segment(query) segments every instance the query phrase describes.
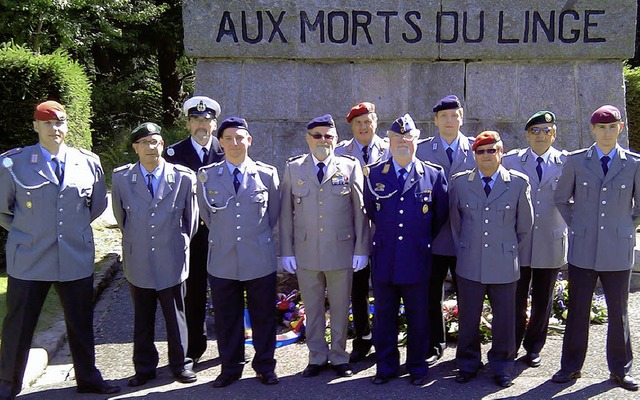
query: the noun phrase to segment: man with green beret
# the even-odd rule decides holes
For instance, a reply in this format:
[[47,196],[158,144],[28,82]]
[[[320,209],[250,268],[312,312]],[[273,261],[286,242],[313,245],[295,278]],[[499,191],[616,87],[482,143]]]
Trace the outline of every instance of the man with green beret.
[[[556,206],[553,197],[567,156],[552,146],[556,138],[556,115],[550,111],[538,111],[530,117],[525,126],[526,138],[530,145],[528,148],[512,151],[503,157],[502,163],[505,168],[516,170],[528,176],[531,187],[531,195],[534,212],[534,227],[523,239],[519,248],[520,278],[517,283],[516,296],[516,350],[522,345],[526,351],[523,361],[531,367],[539,367],[542,360],[540,353],[546,341],[549,317],[552,307],[552,297],[555,283],[561,266],[567,264],[567,226]],[[530,291],[531,293],[531,314],[527,325],[527,305]]]
[[185,281],[189,273],[189,244],[198,227],[199,215],[195,190],[196,176],[189,168],[167,162],[161,157],[164,144],[159,126],[149,121],[135,128],[131,136],[132,146],[139,158],[138,163],[125,165],[114,170],[112,178],[113,213],[123,234],[122,240],[124,272],[129,283],[134,309],[134,345],[133,358],[135,375],[129,379],[128,385],[134,387],[142,385],[155,378],[158,361],[158,353],[154,343],[154,331],[157,302],[160,302],[166,325],[167,334],[169,366],[176,380],[182,383],[194,382],[197,378],[192,369],[193,361],[186,356],[187,346],[187,327],[184,303],[186,288]]

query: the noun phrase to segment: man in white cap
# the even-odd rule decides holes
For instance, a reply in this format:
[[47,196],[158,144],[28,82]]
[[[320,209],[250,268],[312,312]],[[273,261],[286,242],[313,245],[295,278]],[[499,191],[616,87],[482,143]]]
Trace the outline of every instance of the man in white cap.
[[[224,157],[224,153],[217,138],[213,134],[217,129],[217,118],[221,111],[220,105],[213,99],[203,96],[195,96],[184,102],[183,111],[187,118],[186,126],[190,133],[189,137],[166,148],[164,159],[168,162],[185,166],[196,172],[200,167],[221,161]],[[185,302],[185,309],[188,328],[188,343],[187,356],[193,360],[195,366],[206,349],[207,341],[205,321],[206,311],[208,229],[202,220],[200,220],[198,230],[191,242],[190,265],[190,272],[186,283],[187,291]]]

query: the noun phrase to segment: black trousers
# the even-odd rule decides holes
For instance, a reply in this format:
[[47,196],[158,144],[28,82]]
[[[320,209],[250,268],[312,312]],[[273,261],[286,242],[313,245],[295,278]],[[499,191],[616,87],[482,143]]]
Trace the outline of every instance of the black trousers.
[[444,282],[449,271],[453,279],[454,287],[457,293],[456,270],[456,266],[457,258],[454,256],[432,255],[432,267],[429,288],[429,295],[428,314],[430,333],[430,340],[428,353],[428,357],[435,355],[441,355],[446,347],[446,330],[444,317],[442,309],[442,302],[444,298]]
[[499,284],[484,284],[466,279],[458,276],[459,337],[456,358],[460,371],[475,373],[481,364],[481,342],[479,326],[485,295],[487,293],[493,314],[492,329],[492,346],[487,355],[494,375],[509,375],[515,356],[515,306],[514,302],[517,283]]
[[[554,287],[559,272],[559,268],[546,269],[521,266],[520,273],[521,276],[517,283],[516,296],[516,352],[522,344],[527,353],[540,353],[546,341],[549,319],[553,304],[552,299]],[[526,322],[527,316],[527,301],[531,291],[531,313],[528,326]]]
[[186,319],[188,330],[188,339],[187,356],[193,360],[199,359],[205,352],[207,345],[206,320],[207,286],[207,267],[208,245],[208,237],[209,231],[205,225],[200,220],[200,225],[196,234],[192,239],[190,245],[190,267],[189,276],[186,281],[186,296],[184,299]]
[[356,337],[353,341],[353,348],[355,349],[370,345],[363,341],[363,337],[371,335],[371,327],[369,319],[369,281],[371,274],[371,267],[369,263],[365,268],[353,274],[351,298],[351,302],[354,325]]
[[276,339],[276,272],[251,280],[243,281],[219,278],[209,275],[209,279],[212,290],[212,299],[215,316],[215,329],[221,362],[222,374],[234,375],[242,373],[245,361],[244,312],[244,292],[246,291],[247,306],[253,334],[253,343],[255,354],[252,364],[253,369],[258,373],[265,373],[274,371],[276,363],[274,358]]
[[104,380],[95,366],[95,357],[93,323],[93,275],[74,281],[60,282],[22,280],[9,276],[6,297],[7,312],[4,321],[0,354],[0,396],[16,395],[21,391],[26,364],[33,336],[44,302],[52,284],[58,295],[64,312],[67,333],[78,387],[99,386]]
[[608,311],[607,343],[606,348],[608,366],[611,373],[621,376],[629,374],[632,366],[632,355],[628,317],[628,296],[630,288],[631,270],[604,272],[580,268],[569,263],[569,310],[563,342],[561,369],[568,371],[580,371],[584,363],[588,342],[592,297],[598,277],[601,282],[606,300]]
[[154,343],[155,335],[155,320],[157,305],[159,301],[166,324],[169,365],[172,374],[178,374],[183,370],[192,368],[191,360],[186,358],[187,338],[187,327],[184,309],[184,302],[185,282],[160,290],[141,288],[129,283],[134,309],[134,345],[133,360],[136,374],[147,375],[154,375],[158,364],[158,353]]

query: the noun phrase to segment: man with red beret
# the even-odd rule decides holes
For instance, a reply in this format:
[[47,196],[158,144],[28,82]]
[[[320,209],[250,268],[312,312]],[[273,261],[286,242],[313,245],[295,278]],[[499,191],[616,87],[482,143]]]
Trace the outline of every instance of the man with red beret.
[[473,144],[477,168],[454,175],[450,183],[450,218],[454,241],[457,247],[457,273],[459,320],[459,337],[456,355],[459,371],[455,379],[459,383],[467,383],[483,365],[481,361],[479,324],[485,295],[489,298],[493,312],[492,328],[493,340],[488,356],[496,385],[507,388],[513,384],[510,373],[515,357],[515,297],[517,282],[520,277],[518,253],[519,245],[532,228],[533,215],[528,178],[523,174],[514,170],[508,170],[502,166],[503,145],[498,132],[486,131],[478,135]]
[[[460,130],[463,124],[464,111],[461,103],[456,95],[448,95],[437,102],[433,109],[434,115],[434,124],[438,129],[438,133],[434,136],[426,139],[418,144],[416,155],[418,159],[442,165],[448,182],[455,173],[475,168],[475,162],[471,148],[474,138],[464,135]],[[427,364],[433,365],[442,357],[446,346],[446,338],[445,323],[441,303],[443,299],[443,285],[449,271],[456,287],[456,263],[455,248],[452,237],[450,222],[448,221],[433,242],[433,257],[432,274],[429,281],[429,308],[428,312],[429,324],[429,351],[427,355]]]
[[607,358],[611,381],[627,390],[637,391],[639,386],[637,381],[631,374],[633,356],[631,346],[628,319],[628,295],[630,287],[630,276],[634,263],[635,228],[640,224],[640,156],[618,146],[617,140],[624,127],[620,111],[614,106],[606,105],[597,109],[591,116],[591,131],[595,138],[595,143],[587,148],[575,151],[569,155],[555,193],[555,202],[569,228],[569,309],[562,351],[561,368],[551,379],[557,383],[564,383],[580,377],[587,350],[592,296],[598,279],[602,285],[608,309]]
[[121,388],[105,382],[95,364],[92,299],[93,295],[94,247],[90,223],[104,211],[108,203],[104,175],[98,156],[86,150],[67,147],[64,142],[68,129],[67,115],[64,107],[56,101],[46,101],[37,105],[34,115],[33,129],[38,133],[39,142],[35,145],[14,149],[0,155],[0,226],[8,231],[6,247],[8,283],[6,298],[7,312],[4,321],[0,354],[0,399],[13,399],[20,392],[32,338],[44,302],[51,286],[55,288],[64,311],[69,343],[74,365],[78,393],[116,394]]
[[[353,138],[338,143],[335,150],[336,155],[350,155],[356,158],[362,167],[368,164],[372,164],[388,158],[389,148],[389,142],[381,138],[376,134],[378,119],[374,104],[369,102],[362,102],[352,107],[346,118],[351,128]],[[361,270],[354,272],[352,284],[351,301],[355,335],[352,352],[350,358],[350,363],[356,363],[365,359],[372,347],[371,326],[369,322],[369,281],[371,274],[371,268],[368,262],[366,267]]]

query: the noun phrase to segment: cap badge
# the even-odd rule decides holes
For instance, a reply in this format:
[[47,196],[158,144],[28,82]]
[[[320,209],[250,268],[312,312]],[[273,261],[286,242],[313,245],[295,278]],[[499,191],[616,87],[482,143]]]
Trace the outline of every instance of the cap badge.
[[151,133],[155,133],[156,132],[156,128],[154,124],[150,123],[149,122],[146,126],[147,130]]
[[548,123],[552,121],[552,116],[550,115],[552,114],[546,113],[544,117],[546,122],[548,122]]
[[206,110],[206,107],[203,101],[201,99],[196,107],[198,111],[202,112]]
[[613,110],[613,116],[618,120],[622,119],[621,118],[620,114],[617,110]]
[[372,104],[367,104],[366,107],[367,111],[370,112],[374,112],[374,108]]

